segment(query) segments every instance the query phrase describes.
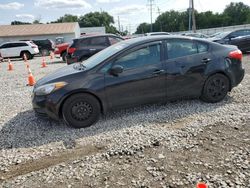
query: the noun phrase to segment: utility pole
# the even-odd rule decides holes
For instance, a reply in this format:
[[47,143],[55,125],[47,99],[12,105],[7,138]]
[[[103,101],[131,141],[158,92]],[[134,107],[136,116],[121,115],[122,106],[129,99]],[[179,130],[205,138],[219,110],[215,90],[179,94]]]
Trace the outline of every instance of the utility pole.
[[[162,24],[159,18],[160,26],[160,30],[162,33]],[[158,6],[158,11],[159,17],[161,15],[160,8]]]
[[120,19],[118,15],[118,29],[119,33],[121,30]]
[[153,27],[152,23],[153,21],[152,20],[152,16],[153,2],[155,0],[147,0],[149,1],[150,13],[151,24],[150,27],[151,33],[153,31]]
[[192,25],[193,27],[192,28],[194,33],[196,33],[196,26],[195,13],[194,4],[194,0],[190,0],[192,1],[192,20],[193,24]]
[[189,10],[188,8],[189,12],[189,29],[187,30],[191,31],[192,29],[191,25],[192,23],[192,0],[189,0]]

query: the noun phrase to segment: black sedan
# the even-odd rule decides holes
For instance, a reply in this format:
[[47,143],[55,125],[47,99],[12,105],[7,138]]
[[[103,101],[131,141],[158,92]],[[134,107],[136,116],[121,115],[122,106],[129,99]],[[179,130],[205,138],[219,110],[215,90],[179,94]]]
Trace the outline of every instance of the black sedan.
[[242,80],[244,76],[244,70],[242,67],[242,52],[235,46],[226,46],[204,40],[185,37],[171,36],[153,36],[132,39],[121,42],[107,48],[83,62],[70,65],[62,68],[38,81],[34,88],[33,95],[33,107],[36,113],[40,115],[45,115],[57,119],[62,117],[68,125],[78,128],[86,127],[91,125],[97,121],[101,113],[105,113],[114,109],[131,107],[148,103],[152,103],[163,102],[169,100],[183,98],[200,98],[204,101],[213,103],[221,101],[233,87],[237,86]]
[[235,45],[244,53],[248,51],[250,51],[250,29],[244,29],[240,30],[237,30],[229,32],[222,32],[216,35],[212,38],[210,38],[211,41],[220,43],[221,44],[226,44]]

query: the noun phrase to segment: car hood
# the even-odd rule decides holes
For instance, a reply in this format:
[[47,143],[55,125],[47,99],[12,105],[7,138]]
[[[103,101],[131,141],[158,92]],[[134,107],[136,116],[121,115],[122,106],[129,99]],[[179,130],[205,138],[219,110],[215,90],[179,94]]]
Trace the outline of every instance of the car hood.
[[73,64],[61,68],[52,73],[47,75],[39,80],[37,82],[34,87],[36,87],[35,88],[45,84],[47,84],[60,81],[67,81],[71,75],[76,74],[80,72],[84,72],[85,70],[77,68],[80,66],[77,64]]
[[69,46],[69,43],[64,43],[60,44],[57,44],[56,47],[61,48],[61,47],[65,47]]

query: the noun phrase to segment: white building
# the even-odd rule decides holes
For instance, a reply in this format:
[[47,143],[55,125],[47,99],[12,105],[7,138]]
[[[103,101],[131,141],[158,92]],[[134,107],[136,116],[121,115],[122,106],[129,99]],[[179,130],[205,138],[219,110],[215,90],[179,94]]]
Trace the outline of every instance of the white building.
[[86,35],[91,34],[105,34],[106,32],[105,27],[82,27],[84,28],[80,28],[80,32],[82,36],[83,35],[88,34]]
[[64,42],[71,42],[73,38],[81,37],[80,36],[80,28],[78,23],[77,22],[73,22],[71,23],[61,23],[45,24],[41,24],[19,25],[0,25],[0,44],[4,42],[14,41],[21,40],[28,40],[45,39],[49,39],[55,41],[57,37],[62,37],[64,38]]

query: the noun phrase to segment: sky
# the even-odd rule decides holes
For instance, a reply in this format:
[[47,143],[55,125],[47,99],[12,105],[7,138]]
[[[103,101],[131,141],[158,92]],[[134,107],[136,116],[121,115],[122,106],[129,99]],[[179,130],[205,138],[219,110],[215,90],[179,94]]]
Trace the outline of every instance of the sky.
[[[27,22],[31,22],[36,19],[40,19],[42,23],[53,21],[65,14],[82,15],[95,11],[105,11],[114,17],[115,23],[114,25],[118,28],[118,15],[120,20],[121,28],[134,32],[139,24],[143,22],[147,22],[150,23],[149,0],[0,0],[0,25],[7,25],[11,23],[11,21],[16,20]],[[185,11],[189,5],[189,0],[153,0],[153,20],[155,20],[160,13],[168,10]],[[195,9],[201,12],[209,10],[216,12],[222,12],[226,6],[232,2],[242,2],[250,6],[250,0],[194,0],[195,4]]]

